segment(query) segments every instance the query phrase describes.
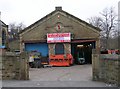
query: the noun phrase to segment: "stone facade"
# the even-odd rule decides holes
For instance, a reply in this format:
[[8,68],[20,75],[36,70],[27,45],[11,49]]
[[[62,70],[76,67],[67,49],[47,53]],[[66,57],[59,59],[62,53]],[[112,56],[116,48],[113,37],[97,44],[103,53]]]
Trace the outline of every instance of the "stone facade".
[[102,80],[109,83],[113,83],[117,84],[118,82],[119,76],[120,76],[119,72],[120,68],[119,70],[120,66],[120,60],[117,59],[119,58],[114,58],[117,56],[113,55],[115,56],[111,55],[101,55],[100,62],[100,69],[99,76],[100,80]]
[[[0,20],[0,46],[4,45],[6,48],[8,48],[8,25],[5,24],[5,23]],[[4,39],[4,42],[2,41],[3,36],[6,39]],[[3,32],[4,32],[4,35],[3,35]],[[4,43],[4,44],[3,44]]]
[[2,23],[0,19],[0,47],[2,44]]
[[[99,41],[100,29],[97,28],[78,18],[64,11],[63,11],[61,7],[57,7],[56,10],[55,10],[49,14],[44,17],[33,24],[26,28],[25,29],[20,35],[20,50],[21,52],[24,51],[25,43],[27,42],[31,43],[40,42],[44,41],[45,43],[47,39],[47,34],[50,33],[71,33],[72,35],[72,39],[71,37],[72,41],[74,39],[79,39],[83,40],[86,39],[91,40],[91,39],[96,41],[97,45],[96,46],[97,49],[99,49]],[[64,47],[66,47],[65,50],[66,53],[71,53],[71,48],[70,44],[66,43],[64,43]],[[52,54],[54,54],[54,50],[53,49],[55,46],[55,44],[50,44],[48,45],[49,47],[49,55]],[[60,25],[60,29],[57,28],[58,24]]]
[[[28,29],[22,33],[21,33],[20,37],[21,36],[24,41],[31,40],[31,41],[34,40],[46,40],[46,37],[44,37],[48,34],[46,33],[54,33],[58,32],[55,27],[58,22],[62,24],[63,28],[62,26],[60,33],[69,32],[73,33],[75,35],[74,38],[75,39],[95,39],[99,37],[99,31],[98,31],[94,28],[93,28],[86,24],[77,20],[70,16],[65,14],[65,13],[58,11],[57,12],[48,17],[47,17],[42,21],[38,23],[31,27],[25,29]],[[60,16],[60,19],[57,19],[57,16]],[[32,39],[29,39],[30,38]]]
[[17,40],[9,41],[9,47],[10,51],[14,52],[16,50],[20,50],[20,40],[18,38]]
[[[57,44],[49,44],[49,55],[55,55],[55,51],[54,48],[55,50],[55,45]],[[71,52],[71,44],[67,43],[64,44],[65,50],[65,54],[68,54],[66,53],[70,54]]]
[[29,78],[29,73],[28,58],[28,54],[26,53],[17,54],[10,52],[5,52],[4,54],[3,52],[1,56],[0,54],[0,58],[2,55],[2,80],[28,80]]
[[92,68],[93,74],[93,80],[101,81],[112,84],[116,84],[116,85],[120,86],[120,55],[108,54],[98,54],[94,53],[94,50],[93,53],[92,58],[93,66],[93,70]]
[[99,64],[99,52],[98,54],[96,50],[92,50],[92,72],[93,80],[98,80],[99,76],[99,67],[100,69]]

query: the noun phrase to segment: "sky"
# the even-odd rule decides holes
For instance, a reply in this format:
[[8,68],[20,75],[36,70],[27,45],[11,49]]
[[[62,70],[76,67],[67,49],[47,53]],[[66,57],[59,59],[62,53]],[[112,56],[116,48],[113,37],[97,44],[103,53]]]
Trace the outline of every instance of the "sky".
[[0,4],[1,20],[7,24],[14,23],[21,23],[21,22],[27,26],[28,26],[45,16],[53,11],[54,11],[56,6],[62,6],[62,9],[67,12],[85,21],[89,20],[87,19],[94,16],[99,16],[103,9],[111,7],[115,7],[116,14],[118,11],[118,3],[120,0],[0,0]]

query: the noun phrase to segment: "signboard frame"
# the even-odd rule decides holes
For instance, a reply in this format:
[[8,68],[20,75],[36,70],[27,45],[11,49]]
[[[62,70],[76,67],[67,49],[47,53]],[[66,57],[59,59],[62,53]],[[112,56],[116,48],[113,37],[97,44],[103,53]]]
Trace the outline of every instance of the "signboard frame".
[[60,43],[71,42],[71,33],[48,33],[47,36],[47,43]]

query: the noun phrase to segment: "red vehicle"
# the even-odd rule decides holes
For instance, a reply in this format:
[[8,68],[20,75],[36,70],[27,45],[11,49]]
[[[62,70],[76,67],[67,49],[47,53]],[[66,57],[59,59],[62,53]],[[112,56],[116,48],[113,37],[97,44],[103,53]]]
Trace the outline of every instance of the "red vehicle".
[[114,50],[110,49],[112,50],[107,50],[101,51],[101,54],[118,54],[119,56],[120,52],[118,49],[112,49]]
[[70,54],[65,54],[67,55],[63,54],[58,54],[60,55],[50,55],[49,60],[49,64],[53,66],[68,66],[72,65],[74,60],[73,61],[73,56]]
[[118,50],[108,50],[108,54],[120,54],[120,51]]

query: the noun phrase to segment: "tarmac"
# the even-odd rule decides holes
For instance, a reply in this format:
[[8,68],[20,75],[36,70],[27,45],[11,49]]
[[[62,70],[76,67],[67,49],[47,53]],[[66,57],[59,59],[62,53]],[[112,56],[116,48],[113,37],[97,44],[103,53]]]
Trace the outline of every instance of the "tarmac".
[[6,80],[2,81],[2,87],[116,87],[116,85],[107,84],[102,82],[94,81],[92,79],[92,65],[86,64],[88,65],[76,65],[69,67],[52,67],[48,68],[50,67],[42,68],[30,68],[29,71],[29,78],[31,79],[27,80]]

